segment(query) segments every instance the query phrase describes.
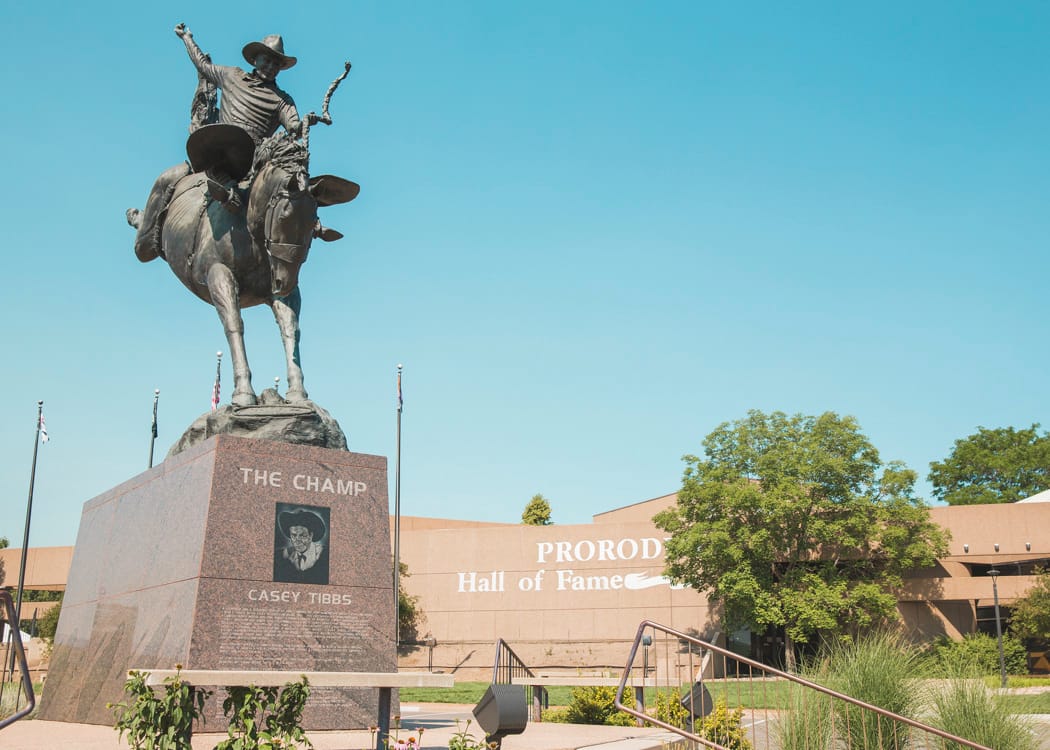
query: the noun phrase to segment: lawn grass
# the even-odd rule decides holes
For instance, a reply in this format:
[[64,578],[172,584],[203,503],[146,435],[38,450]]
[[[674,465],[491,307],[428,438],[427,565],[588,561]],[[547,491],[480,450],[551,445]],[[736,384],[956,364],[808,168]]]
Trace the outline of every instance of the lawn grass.
[[[789,686],[782,682],[752,682],[732,680],[722,681],[705,682],[714,700],[723,697],[728,705],[752,708],[774,708],[785,703]],[[400,688],[401,701],[414,702],[475,704],[480,700],[489,684],[485,682],[457,682],[454,688]],[[572,700],[572,687],[558,686],[548,686],[549,706],[567,706]],[[645,699],[647,705],[655,705],[658,689],[646,688]],[[687,695],[691,686],[685,683],[681,689],[681,695]]]
[[[15,704],[17,700],[19,710],[25,707],[27,703],[27,698],[23,690],[20,682],[0,683],[0,719],[4,719],[16,712]],[[39,706],[39,699],[42,687],[42,683],[34,683],[34,692]]]
[[[400,700],[407,702],[473,704],[479,702],[490,683],[486,682],[457,682],[453,688],[399,688]],[[571,700],[572,687],[553,686],[548,688],[549,704],[553,706],[566,706]]]
[[[1030,675],[1022,676],[1008,675],[1007,680],[1007,688],[1014,688],[1033,687],[1042,686],[1050,686],[1050,676],[1042,675]],[[984,677],[984,682],[987,687],[995,689],[999,688],[1001,677],[998,675]]]
[[[789,704],[791,684],[785,681],[712,680],[704,682],[715,701],[722,697],[730,707],[740,706],[755,709],[776,709]],[[480,682],[457,682],[454,688],[400,688],[401,701],[408,702],[471,704],[478,703],[490,683]],[[1050,692],[1031,695],[1009,695],[1003,697],[1011,713],[1023,714],[1050,714]],[[550,686],[548,690],[549,706],[566,706],[572,701],[572,687]],[[646,689],[646,706],[655,705],[657,689]],[[686,695],[691,686],[685,683],[680,694]],[[1021,686],[1031,686],[1032,682],[1025,680]],[[998,687],[997,677],[994,687]]]
[[1001,697],[1010,713],[1023,714],[1050,714],[1050,692],[1025,695],[1007,695]]

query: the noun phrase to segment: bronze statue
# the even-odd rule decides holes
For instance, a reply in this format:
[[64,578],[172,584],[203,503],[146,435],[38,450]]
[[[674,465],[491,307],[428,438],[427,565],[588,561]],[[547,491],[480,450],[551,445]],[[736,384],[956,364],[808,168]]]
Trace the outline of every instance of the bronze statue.
[[[301,120],[292,98],[275,84],[277,73],[294,65],[297,58],[285,55],[282,37],[275,35],[247,44],[241,52],[254,69],[249,74],[240,68],[213,65],[196,44],[190,31],[181,23],[175,28],[198,72],[199,82],[191,110],[191,134],[187,144],[188,161],[166,170],[155,182],[143,211],[128,209],[127,220],[137,231],[135,253],[142,263],[163,256],[182,283],[200,298],[216,307],[228,340],[234,371],[233,405],[248,406],[257,403],[244,348],[241,308],[262,304],[270,305],[282,335],[288,366],[286,398],[290,401],[307,400],[299,357],[299,270],[315,237],[329,242],[343,235],[320,224],[316,208],[352,200],[360,189],[355,183],[330,175],[309,178],[309,127],[319,122],[332,124],[327,109],[332,94],[351,66],[328,88],[321,116],[311,113]],[[215,108],[215,89],[222,90],[221,107]]]

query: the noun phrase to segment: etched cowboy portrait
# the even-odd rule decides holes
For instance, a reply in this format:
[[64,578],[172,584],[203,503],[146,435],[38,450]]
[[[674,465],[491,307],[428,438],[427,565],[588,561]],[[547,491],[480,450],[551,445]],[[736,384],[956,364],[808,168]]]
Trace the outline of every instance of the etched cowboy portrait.
[[276,507],[275,530],[275,543],[273,565],[273,580],[277,582],[329,584],[329,557],[328,553],[330,509],[325,507],[294,505],[278,503]]

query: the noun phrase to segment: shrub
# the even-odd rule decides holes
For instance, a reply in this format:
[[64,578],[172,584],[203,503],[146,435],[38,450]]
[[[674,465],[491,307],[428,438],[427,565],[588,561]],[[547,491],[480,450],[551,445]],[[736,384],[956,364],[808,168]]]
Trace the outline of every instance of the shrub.
[[[997,750],[1029,750],[1032,746],[1032,733],[1030,723],[1021,716],[1011,713],[1001,695],[988,692],[976,670],[956,667],[948,680],[931,693],[932,716],[930,724],[955,735]],[[947,750],[965,750],[961,744],[947,742],[942,746]]]
[[542,711],[542,721],[552,723],[570,723],[568,712],[568,707],[556,707],[552,708],[549,708]]
[[310,691],[307,679],[304,675],[301,681],[287,684],[280,690],[276,687],[231,687],[227,689],[227,696],[223,703],[223,714],[229,719],[228,738],[217,744],[215,750],[260,750],[278,747],[283,748],[314,747],[301,728],[302,713]]
[[146,682],[149,673],[131,671],[123,689],[128,698],[127,702],[107,705],[115,714],[116,720],[115,727],[121,740],[127,734],[129,746],[135,750],[192,750],[191,743],[192,726],[195,721],[203,723],[202,710],[206,699],[211,693],[199,687],[193,687],[181,680],[181,668],[178,664],[176,676],[164,679],[165,687],[159,696]]
[[426,619],[419,602],[419,597],[410,595],[404,585],[404,580],[410,576],[407,563],[399,562],[398,620],[399,638],[401,642],[417,640],[421,628]]
[[656,719],[682,729],[688,728],[689,712],[687,708],[681,704],[682,697],[680,691],[676,688],[669,691],[659,691],[656,696]]
[[48,610],[38,619],[36,635],[45,641],[50,649],[53,643],[61,610],[61,602]]
[[[984,675],[999,674],[998,644],[996,638],[984,633],[972,633],[957,641],[943,636],[935,642],[932,650],[942,674],[952,674],[960,671],[973,672]],[[1004,634],[1003,641],[1004,661],[1007,673],[1017,675],[1028,673],[1027,654],[1024,646],[1018,638]]]
[[[838,642],[826,649],[828,686],[854,698],[909,718],[914,718],[921,708],[920,682],[914,678],[921,676],[922,660],[918,650],[905,643],[898,635],[886,632],[876,632],[868,637],[848,642]],[[843,703],[836,706],[835,715],[840,736],[849,738],[851,746],[876,750],[880,748],[899,750],[908,743],[907,728],[886,717],[873,716],[869,710]]]
[[[11,676],[12,681],[0,683],[0,720],[6,719],[19,711],[24,709],[28,701],[19,673]],[[43,683],[36,682],[34,686],[34,693],[37,698],[37,707],[25,718],[34,718],[39,710],[39,700]]]
[[715,743],[729,750],[752,750],[752,746],[746,736],[746,732],[742,726],[743,711],[742,707],[730,710],[722,697],[715,702],[713,709],[702,721],[697,730],[697,734],[707,740]]
[[[616,690],[611,687],[597,686],[573,688],[571,704],[566,708],[566,723],[585,724],[601,724],[619,726],[632,726],[635,722],[634,717],[616,708],[615,703]],[[633,695],[625,691],[623,703],[633,708],[634,704]]]
[[[797,686],[788,693],[785,710],[774,724],[774,733],[781,750],[808,750],[833,747],[832,740],[834,733],[834,716],[831,697],[805,687]],[[812,681],[820,683],[826,681],[826,675],[811,669],[806,669],[803,676]]]
[[457,718],[456,722],[457,730],[451,737],[448,744],[449,750],[488,750],[489,746],[486,742],[484,738],[479,740],[472,735],[469,731],[471,720],[467,720],[464,726],[460,729],[460,722]]

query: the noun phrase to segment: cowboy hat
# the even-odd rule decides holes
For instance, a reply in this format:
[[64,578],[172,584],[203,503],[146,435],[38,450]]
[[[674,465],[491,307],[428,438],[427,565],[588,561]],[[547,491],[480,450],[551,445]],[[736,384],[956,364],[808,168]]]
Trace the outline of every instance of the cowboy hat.
[[189,136],[186,146],[187,153],[193,172],[202,172],[218,168],[236,180],[243,179],[252,168],[255,146],[251,136],[241,127],[229,124],[211,124],[200,127]]
[[296,57],[285,55],[283,41],[281,35],[268,35],[262,41],[250,42],[242,50],[243,57],[248,63],[254,66],[256,57],[262,52],[269,54],[278,59],[280,70],[285,70],[295,65],[297,61]]
[[317,514],[300,508],[294,511],[281,511],[278,516],[278,523],[285,536],[290,538],[291,527],[303,527],[309,530],[314,541],[320,541],[324,536],[326,531],[324,522]]

